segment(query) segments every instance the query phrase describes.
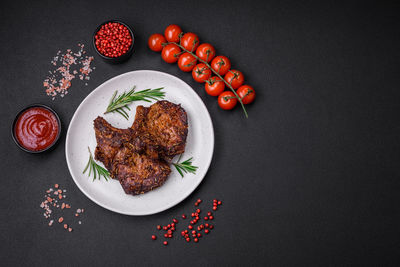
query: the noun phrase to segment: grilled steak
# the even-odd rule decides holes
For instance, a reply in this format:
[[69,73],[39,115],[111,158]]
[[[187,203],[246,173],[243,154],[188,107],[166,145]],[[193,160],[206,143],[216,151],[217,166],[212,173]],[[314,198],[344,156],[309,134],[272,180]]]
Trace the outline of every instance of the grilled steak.
[[136,153],[128,143],[123,148],[119,150],[114,159],[112,167],[112,176],[118,179],[125,192],[126,193],[135,195],[142,194],[160,186],[165,182],[171,170],[167,163],[162,160],[153,159],[143,154]]
[[110,173],[111,177],[118,180],[126,193],[135,195],[144,193],[162,185],[166,180],[171,171],[166,161],[170,161],[174,156],[184,152],[188,129],[187,116],[183,108],[177,105],[167,101],[159,101],[149,107],[138,106],[134,122],[131,128],[125,129],[119,129],[112,126],[103,118],[99,117],[94,120],[94,125],[97,143],[95,154],[95,159],[101,161]]
[[184,109],[180,106],[165,100],[159,101],[147,108],[142,106],[137,106],[135,120],[131,128],[140,136],[145,137],[143,141],[151,147],[157,147],[156,149],[159,153],[159,157],[169,161],[175,156],[184,152],[188,130],[188,126],[187,115]]
[[131,129],[119,129],[112,126],[102,117],[97,117],[94,121],[94,126],[97,144],[95,151],[95,159],[101,161],[109,172],[111,171],[112,163],[114,157],[119,150],[125,142],[132,140],[134,131]]

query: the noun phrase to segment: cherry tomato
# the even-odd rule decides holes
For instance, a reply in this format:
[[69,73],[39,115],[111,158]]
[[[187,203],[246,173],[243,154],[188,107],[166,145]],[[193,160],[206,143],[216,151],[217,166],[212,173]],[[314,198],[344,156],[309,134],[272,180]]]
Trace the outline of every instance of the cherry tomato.
[[167,62],[168,63],[174,63],[178,60],[179,54],[181,51],[181,50],[177,45],[173,44],[167,44],[162,50],[161,57],[162,55],[163,60]]
[[244,82],[244,77],[242,73],[240,71],[236,70],[231,70],[225,75],[224,79],[230,84],[231,84],[232,88],[235,89],[239,88]]
[[212,96],[218,96],[223,92],[225,88],[225,84],[221,79],[216,76],[213,77],[206,81],[205,87],[206,93]]
[[211,75],[211,70],[203,63],[199,63],[201,64],[197,64],[192,71],[192,76],[196,82],[202,83],[209,79]]
[[225,75],[231,67],[231,65],[230,61],[227,57],[223,56],[218,56],[214,58],[211,63],[211,68],[221,75]]
[[171,24],[173,25],[170,25],[166,28],[164,33],[165,37],[168,42],[174,42],[178,43],[180,38],[179,37],[182,32],[181,28],[177,25]]
[[218,98],[218,103],[219,105],[222,109],[227,110],[233,109],[236,105],[238,101],[236,97],[233,92],[228,91],[224,91],[226,92],[221,93]]
[[164,36],[161,34],[156,33],[151,35],[148,40],[148,45],[151,50],[154,51],[158,52],[162,50],[163,48],[162,44],[167,42]]
[[207,62],[207,63],[211,61],[215,56],[215,49],[212,45],[207,43],[200,44],[196,51],[196,55],[202,60]]
[[238,88],[237,93],[242,100],[243,104],[249,104],[254,101],[256,94],[255,96],[255,92],[252,86],[246,85],[244,85]]
[[187,50],[191,52],[195,51],[197,48],[199,44],[199,39],[197,35],[193,33],[188,33],[184,34],[180,41],[180,44]]
[[197,62],[197,60],[194,56],[187,52],[180,56],[178,62],[178,66],[181,70],[185,72],[189,72],[192,71],[195,66]]

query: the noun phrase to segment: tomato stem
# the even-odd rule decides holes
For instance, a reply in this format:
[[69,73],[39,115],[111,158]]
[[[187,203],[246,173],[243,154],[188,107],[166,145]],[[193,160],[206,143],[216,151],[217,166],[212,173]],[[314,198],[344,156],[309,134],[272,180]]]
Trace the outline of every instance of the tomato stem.
[[[248,114],[245,108],[241,98],[239,96],[233,88],[230,83],[229,83],[217,72],[213,69],[211,67],[207,62],[201,59],[194,53],[193,52],[186,49],[181,45],[178,43],[174,42],[170,42],[167,44],[174,44],[181,48],[183,50],[187,52],[193,56],[198,60],[203,63],[217,76],[227,85],[234,94],[240,103],[243,110],[246,118],[248,118]],[[232,82],[232,81],[234,78],[230,81]],[[234,75],[236,74],[235,72]]]

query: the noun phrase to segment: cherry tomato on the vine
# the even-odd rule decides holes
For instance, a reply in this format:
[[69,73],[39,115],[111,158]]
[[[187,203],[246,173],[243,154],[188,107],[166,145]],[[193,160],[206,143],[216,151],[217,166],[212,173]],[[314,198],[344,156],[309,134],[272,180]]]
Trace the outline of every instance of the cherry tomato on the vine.
[[173,44],[167,44],[163,49],[161,55],[164,61],[165,61],[168,63],[174,63],[178,60],[179,54],[181,51],[181,50],[177,45]]
[[192,76],[194,80],[200,83],[202,83],[209,79],[211,75],[211,70],[203,63],[199,63],[201,64],[197,64],[192,71]]
[[239,87],[237,91],[237,93],[242,100],[243,104],[249,104],[254,101],[256,95],[254,90],[252,86],[246,85],[242,85],[244,86]]
[[187,50],[191,52],[195,51],[199,45],[199,39],[197,35],[189,32],[189,33],[184,34],[180,40],[180,44]]
[[212,45],[207,43],[200,44],[196,51],[196,55],[202,60],[207,62],[207,63],[211,61],[215,56],[215,49]]
[[206,93],[212,96],[218,96],[223,92],[225,88],[225,84],[221,79],[216,76],[213,77],[206,81],[205,87]]
[[230,61],[227,57],[223,56],[218,56],[214,58],[211,63],[211,68],[221,75],[225,75],[231,67],[231,65]]
[[164,33],[166,40],[170,42],[174,42],[178,43],[180,38],[179,37],[179,36],[182,32],[181,28],[177,25],[171,24],[173,25],[170,25],[166,28]]
[[151,50],[157,52],[161,51],[163,48],[162,44],[167,42],[166,41],[165,37],[161,34],[157,33],[151,35],[148,40],[148,45]]
[[236,70],[229,70],[227,74],[226,74],[224,78],[230,85],[231,83],[232,88],[235,89],[239,88],[244,82],[244,77],[242,73],[240,71]]
[[184,52],[179,58],[178,62],[178,66],[181,70],[185,72],[189,72],[192,71],[195,66],[197,62],[197,60],[194,56],[187,52]]
[[229,110],[234,108],[236,105],[238,101],[236,97],[233,92],[229,91],[224,91],[226,92],[221,93],[218,98],[218,103],[221,108],[225,110]]

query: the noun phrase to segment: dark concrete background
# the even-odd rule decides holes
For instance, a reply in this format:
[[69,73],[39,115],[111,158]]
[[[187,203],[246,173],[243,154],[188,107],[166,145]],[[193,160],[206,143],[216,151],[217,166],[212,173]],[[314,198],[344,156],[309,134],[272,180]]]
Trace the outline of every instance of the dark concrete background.
[[[399,7],[388,3],[372,4],[364,2],[340,4],[322,1],[309,2],[297,1],[132,1],[11,1],[1,3],[0,80],[1,185],[0,190],[0,261],[2,266],[87,266],[170,265],[227,266],[252,265],[283,266],[377,265],[397,265],[399,258],[399,116]],[[122,216],[99,207],[83,195],[71,179],[65,159],[65,133],[72,115],[82,100],[101,83],[124,72],[141,69],[152,69],[166,72],[181,78],[195,89],[208,107],[215,129],[216,146],[213,161],[207,176],[195,192],[179,205],[157,215],[141,217]],[[149,34],[162,31],[171,23],[179,24],[184,30],[197,33],[201,40],[212,43],[220,54],[228,55],[234,67],[244,72],[246,82],[256,87],[257,99],[248,109],[250,118],[246,120],[238,107],[232,112],[220,110],[215,99],[205,94],[203,87],[192,80],[191,76],[162,61],[160,56],[147,48],[146,42]],[[129,61],[120,65],[108,65],[96,56],[94,63],[95,69],[87,87],[75,80],[67,96],[53,101],[45,95],[42,83],[51,67],[50,61],[57,51],[75,47],[78,42],[85,43],[89,54],[96,55],[89,43],[92,33],[99,23],[112,18],[120,18],[132,26],[136,35],[135,53]],[[64,124],[64,132],[56,149],[48,154],[30,155],[19,150],[11,139],[10,126],[17,111],[31,103],[45,103],[57,110]],[[191,212],[195,199],[210,201],[217,196],[225,202],[216,215],[215,230],[198,244],[182,242],[178,233],[167,248],[151,239],[155,225],[168,222],[172,217]],[[71,204],[86,208],[83,224],[71,234],[58,227],[48,227],[39,207],[44,191],[55,182],[66,187]]]

